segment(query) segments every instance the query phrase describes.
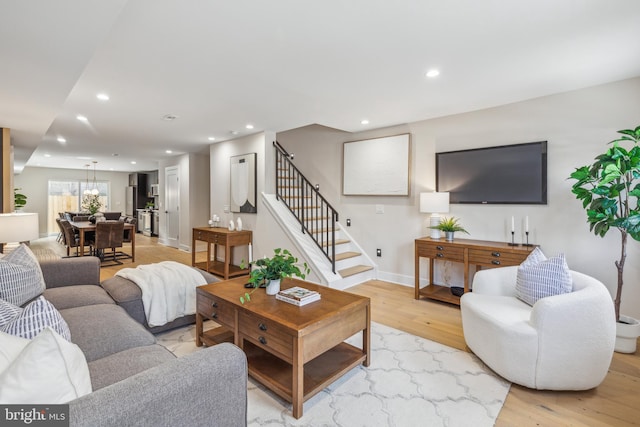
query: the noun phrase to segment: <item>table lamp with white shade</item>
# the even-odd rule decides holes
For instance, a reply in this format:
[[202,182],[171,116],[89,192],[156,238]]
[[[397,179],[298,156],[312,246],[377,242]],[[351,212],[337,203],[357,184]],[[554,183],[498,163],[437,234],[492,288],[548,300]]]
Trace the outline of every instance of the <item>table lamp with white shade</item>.
[[[431,213],[430,222],[430,227],[436,227],[440,222],[440,214],[449,212],[449,192],[427,192],[423,193],[420,193],[420,213]],[[431,228],[430,238],[435,239],[440,239],[441,235],[440,230]]]
[[28,242],[39,238],[39,228],[38,213],[28,213],[17,212],[13,213],[6,213],[0,214],[0,251],[5,243]]

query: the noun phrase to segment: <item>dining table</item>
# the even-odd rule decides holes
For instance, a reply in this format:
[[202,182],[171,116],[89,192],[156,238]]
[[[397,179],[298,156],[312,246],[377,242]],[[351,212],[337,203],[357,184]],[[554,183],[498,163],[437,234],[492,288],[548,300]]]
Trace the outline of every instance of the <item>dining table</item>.
[[[86,232],[96,231],[96,224],[89,221],[70,221],[70,224],[78,231],[79,237],[79,244],[80,250],[79,255],[84,257],[85,236]],[[132,262],[135,262],[135,246],[136,224],[126,223],[125,222],[124,227],[125,230],[130,230],[131,242],[131,256]]]

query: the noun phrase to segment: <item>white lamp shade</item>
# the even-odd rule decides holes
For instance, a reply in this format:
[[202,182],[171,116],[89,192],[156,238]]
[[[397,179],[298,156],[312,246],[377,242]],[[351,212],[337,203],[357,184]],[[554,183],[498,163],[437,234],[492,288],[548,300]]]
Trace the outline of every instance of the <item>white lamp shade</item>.
[[424,193],[420,193],[420,213],[449,213],[449,192],[426,192]]
[[0,243],[6,243],[23,242],[38,239],[39,237],[39,228],[38,213],[18,213],[12,213],[0,214]]

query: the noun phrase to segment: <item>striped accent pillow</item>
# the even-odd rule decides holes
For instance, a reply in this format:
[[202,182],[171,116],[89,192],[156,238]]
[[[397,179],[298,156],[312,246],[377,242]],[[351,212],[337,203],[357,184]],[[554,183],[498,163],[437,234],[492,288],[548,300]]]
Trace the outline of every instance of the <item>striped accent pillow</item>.
[[0,329],[2,328],[13,320],[20,315],[23,309],[15,305],[1,299],[0,300]]
[[2,331],[12,335],[19,336],[24,338],[31,339],[38,335],[44,328],[49,327],[69,341],[71,341],[71,336],[69,328],[59,311],[48,301],[44,297],[40,296],[35,300],[28,304],[22,311],[20,315],[1,328]]
[[572,279],[571,274],[563,254],[547,259],[539,248],[536,248],[522,264],[518,268],[516,286],[516,297],[529,305],[533,306],[537,300],[549,296],[572,292]]
[[37,260],[29,248],[26,245],[22,244],[0,260],[0,298],[11,303],[19,306],[42,294],[46,287],[40,266]]

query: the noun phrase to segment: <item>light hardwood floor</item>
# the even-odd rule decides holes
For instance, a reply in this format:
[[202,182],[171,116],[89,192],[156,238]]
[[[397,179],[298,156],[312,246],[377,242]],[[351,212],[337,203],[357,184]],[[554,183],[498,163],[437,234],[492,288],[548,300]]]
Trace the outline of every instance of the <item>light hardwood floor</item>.
[[[625,426],[640,425],[640,353],[630,355],[615,353],[609,372],[604,382],[594,390],[579,392],[559,392],[537,391],[513,385],[497,421],[496,426]],[[413,288],[381,281],[371,281],[349,288],[350,292],[370,297],[372,301],[372,320],[467,352],[463,335],[459,308],[448,304],[425,300],[418,301],[413,298]],[[126,261],[120,266],[103,268],[101,272],[102,280],[110,277],[121,268],[167,260],[172,260],[191,265],[191,253],[156,244],[158,239],[143,236],[139,234],[136,239],[136,264]],[[64,249],[52,239],[42,239],[33,243],[35,247],[49,247],[64,255]]]

